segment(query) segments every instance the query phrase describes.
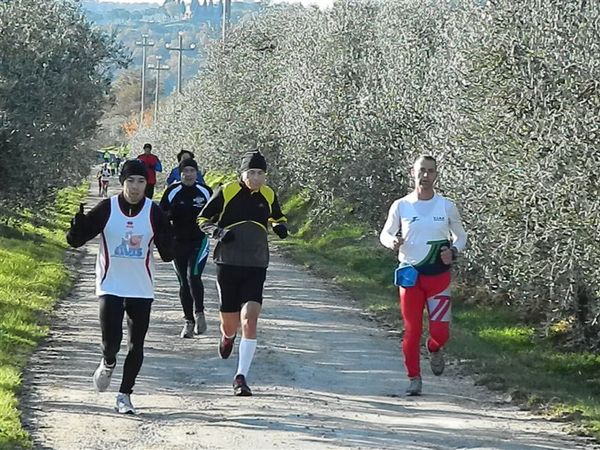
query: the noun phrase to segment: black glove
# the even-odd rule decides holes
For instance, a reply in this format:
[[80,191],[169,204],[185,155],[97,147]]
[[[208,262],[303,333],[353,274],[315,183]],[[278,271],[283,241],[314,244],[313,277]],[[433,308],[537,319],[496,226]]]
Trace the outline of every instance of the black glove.
[[84,203],[80,203],[79,210],[71,220],[71,227],[82,228],[80,227],[85,227],[87,217],[84,214]]
[[278,224],[273,227],[273,231],[282,239],[284,239],[288,236],[288,232],[287,227],[283,224]]
[[223,243],[227,243],[233,241],[234,239],[234,235],[232,231],[227,229],[220,228],[216,228],[213,233],[213,237]]

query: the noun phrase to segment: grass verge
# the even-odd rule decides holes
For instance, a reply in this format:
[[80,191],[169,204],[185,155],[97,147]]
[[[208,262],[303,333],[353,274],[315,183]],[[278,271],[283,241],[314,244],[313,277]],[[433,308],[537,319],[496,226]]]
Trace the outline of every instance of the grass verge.
[[[555,420],[571,423],[575,432],[592,436],[600,441],[600,380],[597,376],[600,371],[600,356],[584,352],[567,352],[557,348],[551,338],[544,337],[533,327],[522,320],[506,306],[490,305],[490,300],[482,296],[466,295],[467,290],[457,287],[454,298],[452,337],[448,345],[449,355],[459,361],[460,369],[475,376],[476,382],[506,393],[506,399],[525,409],[531,409],[547,414]],[[361,225],[352,224],[351,219],[337,220],[341,225],[330,227],[318,226],[307,219],[311,202],[303,192],[288,199],[283,208],[290,220],[291,239],[277,243],[278,248],[297,262],[326,278],[332,279],[363,304],[365,309],[389,325],[400,327],[396,288],[392,284],[392,273],[396,264],[394,255],[380,245],[377,234]]]
[[57,194],[54,206],[42,214],[26,211],[10,217],[1,217],[0,236],[0,448],[30,448],[32,444],[28,435],[21,425],[17,396],[21,383],[21,372],[37,343],[47,333],[46,318],[58,298],[64,295],[70,287],[70,279],[64,264],[66,243],[64,237],[69,221],[83,198],[87,195],[87,186],[62,190]]

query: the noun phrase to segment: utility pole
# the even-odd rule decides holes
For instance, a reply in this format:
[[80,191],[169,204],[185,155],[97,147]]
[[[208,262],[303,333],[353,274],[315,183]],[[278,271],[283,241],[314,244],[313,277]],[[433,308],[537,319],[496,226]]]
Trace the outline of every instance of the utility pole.
[[153,41],[148,41],[148,34],[142,34],[142,41],[138,41],[134,44],[139,47],[142,47],[142,58],[141,81],[141,103],[140,120],[140,124],[139,128],[143,128],[144,124],[145,95],[145,89],[146,67],[146,48],[151,47],[155,45]]
[[164,70],[169,70],[169,65],[162,65],[161,62],[162,56],[155,56],[156,64],[149,64],[148,69],[152,70],[156,70],[156,84],[155,93],[154,116],[154,124],[158,121],[159,97],[160,79],[160,72]]
[[226,39],[226,35],[230,25],[231,11],[231,0],[222,0],[222,39],[224,43]]
[[191,51],[195,49],[195,44],[192,42],[188,48],[183,48],[183,32],[180,31],[178,34],[178,47],[172,47],[170,43],[165,44],[165,47],[170,51],[178,51],[178,60],[177,83],[177,93],[180,95],[182,92],[182,53],[185,51]]

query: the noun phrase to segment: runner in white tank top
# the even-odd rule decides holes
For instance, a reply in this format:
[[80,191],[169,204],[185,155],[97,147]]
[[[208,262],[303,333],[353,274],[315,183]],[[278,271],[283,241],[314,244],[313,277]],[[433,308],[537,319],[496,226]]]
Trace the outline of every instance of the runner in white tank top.
[[73,219],[67,237],[68,243],[74,247],[79,247],[96,236],[101,235],[96,267],[96,292],[99,297],[103,357],[93,376],[93,383],[99,392],[107,391],[116,363],[116,357],[121,345],[124,313],[127,313],[128,339],[128,352],[124,363],[122,380],[117,397],[116,408],[119,413],[135,413],[130,397],[137,376],[142,366],[144,340],[148,329],[151,307],[154,295],[154,272],[153,249],[155,244],[164,261],[172,261],[172,233],[170,223],[160,208],[144,195],[146,184],[146,169],[142,162],[133,159],[123,165],[120,180],[123,185],[123,193],[101,201],[86,215],[83,211],[83,204]]
[[[153,298],[154,262],[152,255],[154,234],[150,216],[152,201],[146,198],[142,199],[142,209],[135,217],[128,217],[121,210],[118,203],[118,196],[112,196],[110,200],[110,215],[102,233],[96,266],[96,292],[97,296],[106,295],[114,295],[120,297],[130,297]],[[124,280],[123,273],[128,273]]]

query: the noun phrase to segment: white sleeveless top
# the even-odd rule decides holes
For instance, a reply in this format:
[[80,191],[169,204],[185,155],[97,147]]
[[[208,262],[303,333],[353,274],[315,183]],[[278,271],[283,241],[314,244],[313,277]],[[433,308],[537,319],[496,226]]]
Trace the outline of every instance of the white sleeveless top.
[[107,294],[122,297],[147,298],[151,300],[154,296],[154,261],[153,257],[154,239],[154,232],[151,220],[151,213],[152,201],[147,198],[144,199],[144,205],[139,213],[133,217],[128,217],[121,211],[118,201],[118,196],[110,197],[110,215],[102,233],[96,264],[96,292],[98,296]]

